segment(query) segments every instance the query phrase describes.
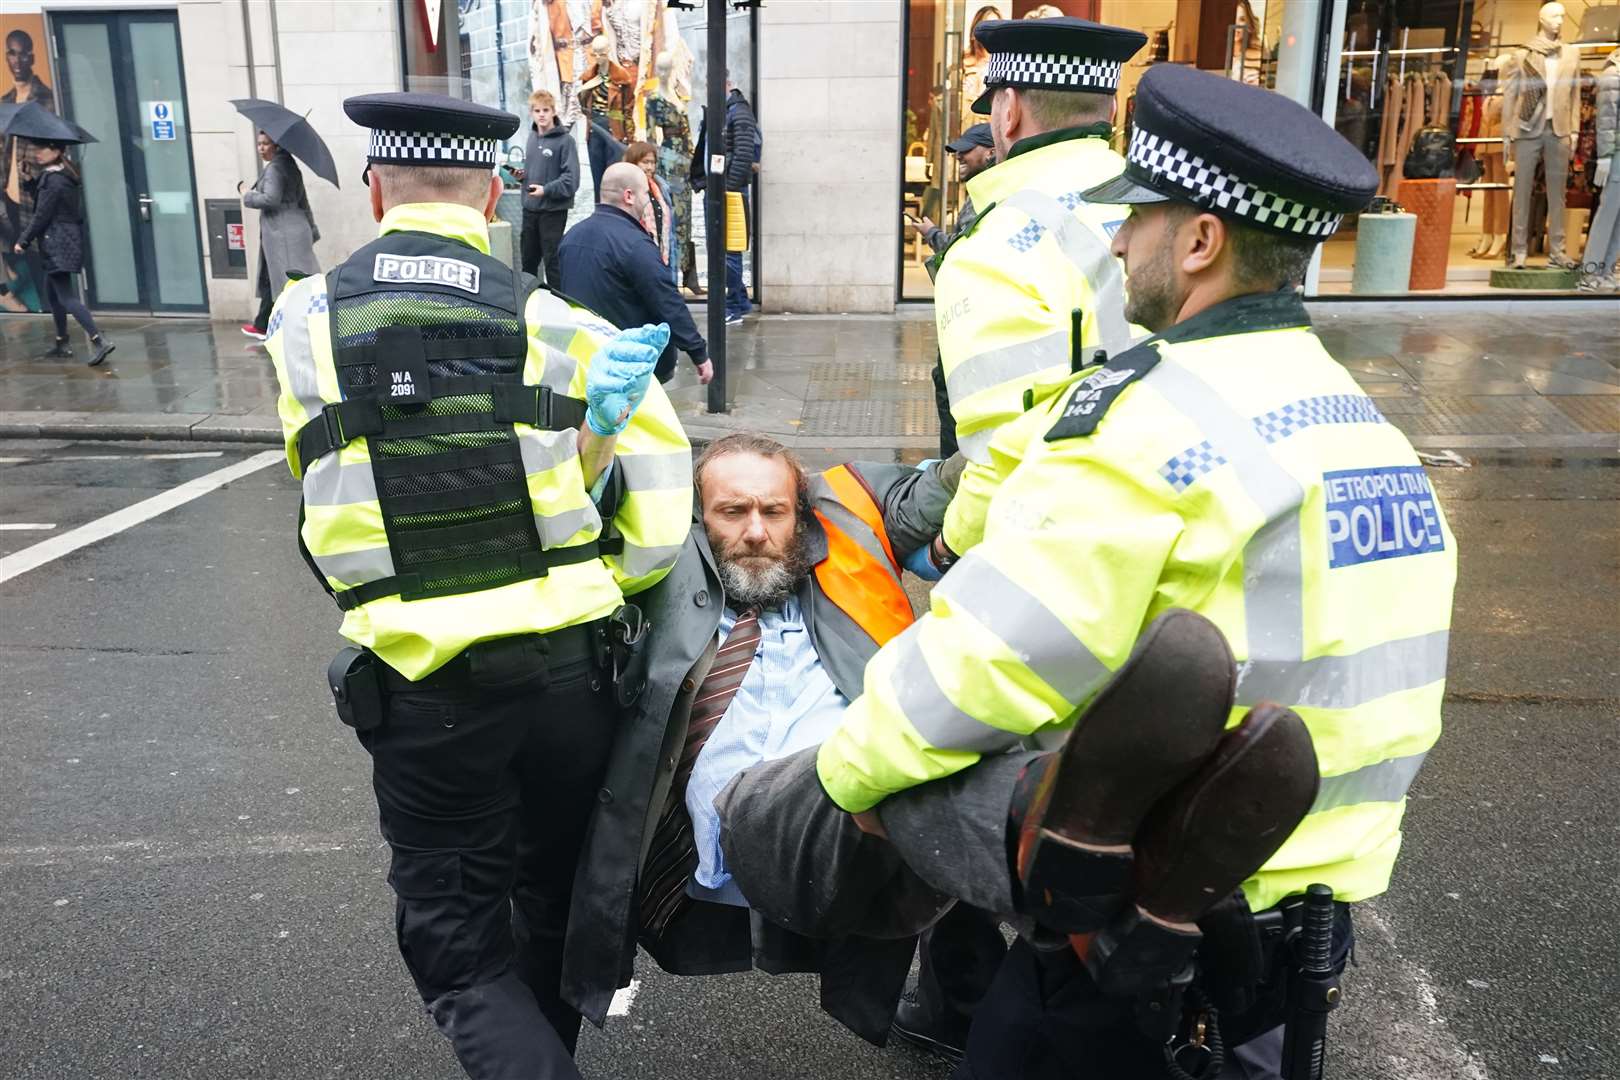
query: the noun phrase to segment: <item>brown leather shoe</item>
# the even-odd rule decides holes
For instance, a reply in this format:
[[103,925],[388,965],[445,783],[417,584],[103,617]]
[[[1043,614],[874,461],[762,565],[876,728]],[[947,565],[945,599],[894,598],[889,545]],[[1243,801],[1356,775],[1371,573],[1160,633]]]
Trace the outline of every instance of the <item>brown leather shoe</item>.
[[1238,727],[1227,732],[1204,765],[1152,810],[1136,838],[1136,903],[1103,931],[1074,944],[1100,987],[1107,993],[1140,993],[1175,975],[1191,957],[1202,936],[1194,923],[1214,904],[1231,893],[1273,856],[1309,812],[1321,779],[1309,730],[1292,710],[1266,702],[1253,708]]
[[1187,610],[1172,610],[1158,617],[1143,634],[1129,658],[1087,708],[1023,809],[1017,857],[1024,912],[1052,930],[1070,934],[1096,929],[1123,906],[1132,884],[1133,842],[1151,807],[1210,756],[1230,715],[1236,684],[1234,660],[1223,636],[1210,620]]

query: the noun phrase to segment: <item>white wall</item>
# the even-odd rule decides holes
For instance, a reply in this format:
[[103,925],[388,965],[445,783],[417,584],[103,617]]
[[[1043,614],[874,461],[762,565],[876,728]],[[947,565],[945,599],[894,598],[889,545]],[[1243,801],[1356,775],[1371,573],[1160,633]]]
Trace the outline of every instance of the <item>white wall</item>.
[[894,310],[899,234],[903,0],[786,0],[761,8],[758,48],[759,95],[756,106],[765,142],[760,177],[762,227],[762,289],[767,310],[802,312],[885,312]]

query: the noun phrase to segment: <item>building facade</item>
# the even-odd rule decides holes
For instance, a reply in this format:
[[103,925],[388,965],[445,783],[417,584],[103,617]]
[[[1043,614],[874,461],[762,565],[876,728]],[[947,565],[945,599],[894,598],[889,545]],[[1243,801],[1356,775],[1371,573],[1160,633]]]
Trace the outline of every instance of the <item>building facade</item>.
[[[1135,84],[1152,63],[1194,64],[1285,93],[1318,111],[1380,166],[1384,196],[1413,214],[1409,223],[1363,214],[1326,245],[1306,287],[1314,295],[1572,294],[1579,271],[1547,267],[1558,216],[1568,256],[1579,263],[1596,206],[1592,87],[1620,32],[1620,4],[1566,0],[1562,38],[1568,58],[1550,95],[1573,110],[1567,163],[1548,159],[1507,177],[1500,107],[1539,25],[1536,0],[905,0],[774,0],[729,16],[727,71],[757,112],[764,140],[753,196],[750,275],[767,312],[882,312],[931,297],[923,244],[905,215],[951,224],[964,194],[943,144],[978,119],[967,110],[981,83],[984,57],[972,46],[972,26],[986,18],[1065,13],[1145,30],[1150,44],[1125,70],[1115,139],[1127,137]],[[589,213],[592,121],[621,143],[647,138],[660,146],[660,169],[683,186],[707,101],[706,8],[671,8],[657,0],[269,0],[12,0],[0,15],[14,100],[36,97],[97,135],[79,154],[88,196],[87,299],[99,310],[243,318],[253,310],[258,218],[237,201],[259,172],[252,129],[231,100],[265,98],[304,114],[333,151],[340,187],[305,173],[322,266],[334,265],[375,233],[361,185],[366,136],[340,110],[347,95],[389,89],[431,89],[525,114],[531,89],[551,89],[578,141],[584,177],[574,214]],[[8,139],[0,195],[0,232],[28,214],[27,195]],[[6,255],[7,305],[38,308],[27,260]],[[679,216],[687,216],[700,274],[706,265],[702,198],[676,192]],[[1511,273],[1511,220],[1522,205],[1530,273]],[[1410,154],[1439,140],[1450,147],[1439,176]],[[511,177],[500,217],[517,224],[520,198]],[[1563,173],[1562,201],[1546,188]]]

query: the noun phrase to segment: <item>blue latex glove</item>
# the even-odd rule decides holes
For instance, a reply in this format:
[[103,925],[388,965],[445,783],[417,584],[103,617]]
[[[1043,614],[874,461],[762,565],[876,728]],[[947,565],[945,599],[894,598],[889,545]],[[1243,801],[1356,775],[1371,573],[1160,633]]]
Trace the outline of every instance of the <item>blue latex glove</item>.
[[921,472],[926,471],[929,467],[940,463],[942,459],[934,458],[921,460],[915,467],[917,471]]
[[931,559],[930,549],[932,545],[926,544],[914,551],[904,559],[903,566],[925,581],[936,582],[940,580],[942,575]]
[[669,341],[670,329],[666,322],[622,331],[596,353],[589,366],[586,383],[587,424],[592,432],[604,438],[622,433],[647,391],[658,359]]

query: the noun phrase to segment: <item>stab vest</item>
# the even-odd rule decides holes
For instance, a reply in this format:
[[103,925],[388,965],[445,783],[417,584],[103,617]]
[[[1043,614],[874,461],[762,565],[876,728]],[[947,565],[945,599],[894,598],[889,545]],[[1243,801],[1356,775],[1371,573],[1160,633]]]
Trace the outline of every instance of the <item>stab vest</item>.
[[[531,501],[530,476],[551,466],[534,442],[536,433],[577,429],[584,419],[585,403],[522,380],[528,343],[523,310],[533,279],[468,246],[424,233],[398,232],[369,243],[327,275],[332,363],[342,400],[326,407],[298,432],[297,449],[305,474],[318,460],[360,438],[365,440],[390,558],[341,576],[355,585],[333,592],[344,611],[394,594],[406,601],[480,591],[546,575],[553,566],[585,562],[620,549],[613,535],[557,547],[588,522],[551,530]],[[305,552],[322,583],[332,574],[326,560]]]

